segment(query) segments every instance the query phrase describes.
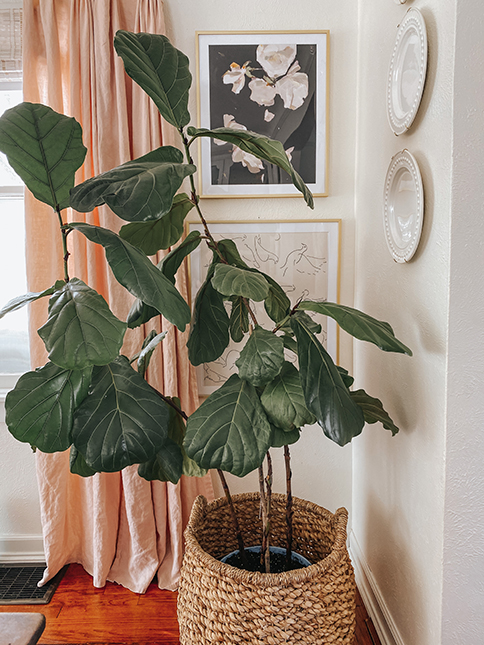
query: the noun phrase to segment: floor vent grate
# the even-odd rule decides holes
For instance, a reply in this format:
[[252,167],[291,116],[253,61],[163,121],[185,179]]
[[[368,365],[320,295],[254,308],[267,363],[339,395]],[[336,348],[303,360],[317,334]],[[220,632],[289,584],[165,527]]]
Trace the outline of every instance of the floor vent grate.
[[0,605],[13,604],[45,604],[49,603],[54,593],[64,574],[67,567],[65,567],[53,578],[42,587],[38,587],[37,583],[42,579],[45,565],[33,564],[0,564]]

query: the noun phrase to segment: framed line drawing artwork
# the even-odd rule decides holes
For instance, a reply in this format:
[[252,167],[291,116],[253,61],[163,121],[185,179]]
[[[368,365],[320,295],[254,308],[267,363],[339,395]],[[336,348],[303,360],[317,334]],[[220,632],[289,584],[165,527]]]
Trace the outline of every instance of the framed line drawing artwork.
[[[242,259],[250,266],[258,269],[279,282],[286,292],[293,306],[300,298],[339,302],[340,258],[340,220],[305,221],[209,222],[210,231],[216,240],[231,239],[236,243]],[[201,365],[196,368],[200,396],[207,396],[220,387],[229,376],[237,371],[235,364],[238,353],[247,339],[247,334],[243,341],[237,344],[232,341],[219,359],[211,363]],[[207,268],[213,258],[206,244],[202,244],[190,255],[190,296],[193,303],[205,277]],[[315,320],[322,325],[320,339],[334,360],[338,361],[338,329],[335,320],[316,315]],[[259,324],[269,330],[275,326],[265,311],[263,302],[252,304]],[[203,235],[203,226],[197,223],[187,224],[188,232],[199,230]],[[286,351],[286,360],[295,360],[295,355]]]
[[[211,129],[223,127],[249,130],[280,141],[293,165],[315,196],[327,196],[329,31],[301,32],[197,32],[199,127]],[[301,196],[287,174],[278,167],[240,150],[232,144],[201,136],[200,141],[200,197],[264,197]]]

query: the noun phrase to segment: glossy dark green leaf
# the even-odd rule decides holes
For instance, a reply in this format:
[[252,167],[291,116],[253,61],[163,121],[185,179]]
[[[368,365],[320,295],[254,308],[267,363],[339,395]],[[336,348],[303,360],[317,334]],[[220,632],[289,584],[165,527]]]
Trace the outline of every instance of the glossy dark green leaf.
[[354,381],[354,379],[351,375],[350,376],[348,371],[340,366],[336,366],[339,373],[345,385],[349,388],[353,385]]
[[93,368],[92,385],[89,394],[76,410],[72,432],[73,443],[84,456],[88,466],[100,472],[111,472],[118,471],[129,465],[148,461],[161,449],[168,435],[169,411],[167,405],[162,399],[130,365],[127,357],[121,356],[108,365]]
[[230,336],[234,342],[240,342],[243,338],[245,333],[249,332],[249,317],[247,307],[243,298],[240,296],[233,298],[230,316]]
[[128,291],[148,305],[160,312],[173,324],[183,331],[191,316],[190,308],[175,287],[141,251],[127,242],[111,231],[107,229],[83,223],[72,223],[68,225],[79,231],[94,243],[100,244],[105,248],[106,258],[116,278]]
[[300,431],[298,427],[290,431],[284,431],[274,426],[273,427],[273,434],[271,444],[271,448],[278,448],[282,447],[286,445],[291,445],[297,442],[300,438]]
[[92,367],[81,371],[63,369],[49,362],[45,366],[21,376],[13,390],[8,393],[5,401],[6,415],[6,423],[10,432],[17,440],[29,443],[48,453],[67,450],[72,443],[71,434],[74,412],[87,395],[91,377]]
[[376,345],[381,349],[385,351],[403,353],[412,356],[412,351],[397,339],[394,335],[392,327],[387,323],[376,319],[360,311],[347,306],[329,302],[304,301],[299,304],[299,308],[304,310],[313,311],[333,318],[339,325],[342,329],[356,338],[365,341],[370,342]]
[[203,137],[208,137],[232,143],[244,151],[254,155],[258,158],[269,162],[278,166],[289,174],[294,185],[303,195],[306,202],[310,208],[314,208],[314,202],[311,192],[300,176],[294,169],[290,162],[281,142],[271,139],[247,130],[235,130],[232,128],[218,128],[213,130],[199,129],[189,127],[188,134],[194,138]]
[[196,461],[204,469],[216,468],[241,477],[260,466],[271,443],[272,437],[272,429],[263,409],[254,386],[233,374],[217,391],[210,395],[188,419],[184,445],[188,456]]
[[229,317],[225,309],[223,296],[213,288],[211,281],[215,265],[212,263],[207,272],[206,279],[196,296],[193,319],[187,344],[189,360],[194,365],[211,362],[220,357],[230,342],[229,329]]
[[41,292],[36,293],[30,292],[14,298],[7,302],[0,311],[0,319],[4,317],[8,313],[15,311],[32,302],[44,297],[52,295],[56,291],[60,289],[64,286],[65,282],[61,280],[56,282],[55,285]]
[[111,170],[89,179],[72,189],[70,194],[71,206],[79,212],[88,212],[105,203],[122,219],[132,222],[145,222],[159,219],[170,212],[174,198],[184,179],[196,171],[196,167],[191,164],[183,164],[183,154],[176,148],[169,146],[163,146],[139,158],[125,163]]
[[103,297],[77,278],[73,278],[50,297],[48,320],[38,331],[49,353],[49,359],[57,365],[66,369],[83,369],[89,366],[106,364],[114,360],[118,355],[122,345],[127,325],[114,316]]
[[153,100],[161,114],[167,121],[178,129],[183,127],[189,123],[188,100],[192,79],[189,69],[189,61],[186,55],[174,48],[166,36],[143,33],[134,33],[120,30],[115,34],[114,45],[117,53],[122,59],[127,73]]
[[184,259],[201,244],[201,237],[199,231],[192,231],[179,245],[163,258],[158,267],[163,274],[175,285],[175,276]]
[[285,333],[282,337],[285,349],[287,349],[297,355],[297,341],[292,337],[286,334]]
[[82,455],[73,444],[70,450],[69,460],[70,470],[71,473],[76,474],[82,477],[92,477],[97,472],[89,466]]
[[186,194],[175,195],[170,211],[160,219],[154,221],[142,222],[135,222],[125,225],[120,229],[119,234],[122,238],[138,248],[144,253],[149,256],[153,255],[161,249],[167,249],[178,241],[183,233],[184,221],[187,214],[194,206]]
[[137,364],[137,369],[139,374],[144,378],[145,373],[148,367],[153,353],[158,345],[166,336],[168,332],[164,331],[154,336],[143,348],[138,357]]
[[300,320],[292,318],[291,322],[297,341],[301,384],[304,394],[306,406],[316,417],[326,436],[342,446],[349,442],[354,437],[361,433],[364,425],[363,413],[360,407],[352,400],[351,396],[330,356],[316,337]]
[[163,446],[150,461],[140,464],[138,471],[139,476],[149,481],[157,480],[162,481],[169,481],[176,485],[183,473],[183,459],[182,452],[179,445],[172,440],[167,438]]
[[395,424],[384,408],[382,402],[378,399],[370,396],[362,389],[351,392],[351,396],[354,402],[358,404],[363,411],[365,422],[371,424],[381,422],[384,428],[391,431],[393,436],[399,432],[399,428]]
[[248,271],[234,266],[223,264],[218,264],[215,268],[214,275],[212,279],[212,286],[220,293],[225,296],[239,296],[256,301],[261,301],[268,297],[269,287],[267,280],[261,274]]
[[82,165],[87,151],[82,142],[82,129],[78,122],[73,118],[59,114],[47,106],[24,102],[6,111],[0,119],[0,151],[6,154],[10,164],[36,198],[55,209],[57,205],[62,209],[69,205],[69,191],[74,184],[75,171]]
[[267,385],[261,397],[261,402],[271,423],[286,432],[290,431],[308,424],[315,424],[316,418],[306,407],[303,391],[301,385],[298,371],[292,363],[285,362],[280,374],[274,378],[274,380]]
[[136,299],[131,307],[127,317],[127,324],[130,329],[138,327],[152,319],[152,318],[162,314],[156,309],[147,305],[140,299]]
[[260,327],[256,327],[250,336],[240,355],[235,364],[238,368],[240,378],[249,381],[253,386],[258,387],[263,386],[276,377],[280,372],[284,363],[284,346],[281,338],[266,330]]

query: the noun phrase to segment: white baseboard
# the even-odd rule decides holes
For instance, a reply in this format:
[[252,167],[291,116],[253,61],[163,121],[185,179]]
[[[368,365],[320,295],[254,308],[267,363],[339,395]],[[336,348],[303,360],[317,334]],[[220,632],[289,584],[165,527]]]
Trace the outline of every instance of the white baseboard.
[[43,545],[43,540],[41,535],[0,535],[0,563],[12,563],[16,562],[21,563],[45,563],[45,557]]
[[405,645],[403,640],[395,624],[376,581],[366,561],[353,531],[350,532],[350,555],[354,566],[357,585],[368,613],[372,620],[379,637],[382,645]]

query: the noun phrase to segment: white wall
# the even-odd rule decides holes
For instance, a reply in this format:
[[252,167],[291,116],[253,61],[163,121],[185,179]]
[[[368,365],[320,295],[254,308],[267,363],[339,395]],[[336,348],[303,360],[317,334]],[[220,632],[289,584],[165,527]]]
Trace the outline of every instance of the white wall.
[[[302,0],[295,5],[293,1],[264,2],[248,0],[239,6],[219,0],[207,0],[196,2],[189,0],[165,1],[168,35],[176,46],[187,54],[191,61],[195,61],[195,31],[323,30],[329,29],[331,33],[330,110],[329,197],[316,199],[315,211],[308,210],[302,199],[216,200],[202,200],[202,207],[208,220],[239,219],[342,219],[342,278],[341,301],[350,305],[353,301],[354,245],[354,179],[356,96],[357,0],[326,0]],[[351,507],[351,446],[341,448],[324,437],[321,430],[313,428],[304,431],[302,440],[292,448],[295,494],[321,504],[334,511],[340,506]],[[252,475],[245,481],[229,477],[232,491],[258,490],[257,477]],[[342,339],[341,362],[350,370],[352,361],[351,344],[347,339]],[[280,454],[276,461],[276,489],[283,491],[282,461]],[[196,124],[196,95],[193,91],[191,102],[192,123]],[[192,74],[196,67],[192,64]]]

